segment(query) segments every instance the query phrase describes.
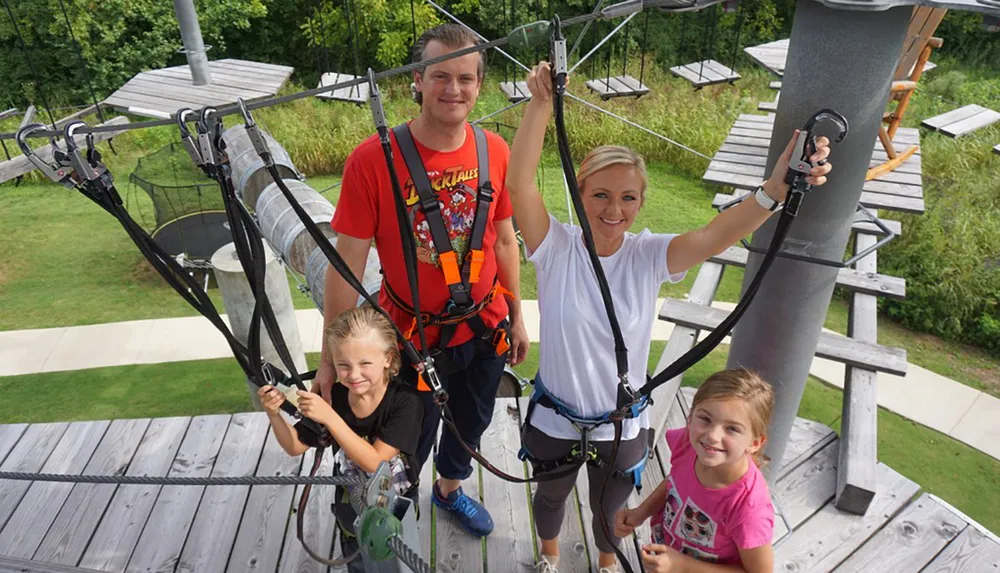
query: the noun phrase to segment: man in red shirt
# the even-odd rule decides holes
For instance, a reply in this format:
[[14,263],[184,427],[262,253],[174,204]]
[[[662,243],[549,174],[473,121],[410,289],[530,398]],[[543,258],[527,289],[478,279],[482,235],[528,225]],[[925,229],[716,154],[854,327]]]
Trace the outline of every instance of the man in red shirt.
[[[516,364],[524,360],[529,345],[521,313],[519,291],[519,248],[511,218],[512,208],[504,184],[510,149],[501,137],[487,132],[485,138],[493,193],[482,238],[481,261],[477,281],[471,283],[471,302],[481,309],[476,333],[466,321],[459,324],[442,344],[440,327],[426,328],[428,346],[440,353],[436,361],[443,385],[449,394],[449,406],[464,440],[475,449],[491,420],[497,388],[506,361]],[[467,119],[475,104],[485,72],[485,60],[481,51],[435,64],[413,74],[420,115],[407,125],[437,201],[453,253],[460,267],[470,250],[480,182],[476,138]],[[404,333],[413,327],[412,299],[404,263],[401,237],[388,170],[377,136],[372,136],[354,150],[345,164],[343,185],[331,227],[339,234],[337,248],[356,276],[361,276],[372,240],[379,254],[384,276],[379,301]],[[393,153],[417,247],[420,306],[422,313],[445,314],[452,297],[441,260],[415,184],[394,133]],[[461,481],[472,474],[471,458],[448,431],[443,431],[435,460],[439,477],[431,496],[436,505],[455,514],[468,532],[481,537],[491,533],[494,524],[482,504],[462,492]],[[459,25],[445,24],[425,32],[414,45],[414,61],[422,61],[477,44],[477,37]],[[354,304],[358,296],[331,267],[326,276],[324,325]],[[425,416],[418,447],[418,463],[422,466],[430,454],[438,428],[440,411],[425,391]],[[314,386],[326,392],[335,379],[336,365],[331,364],[324,339],[323,357]],[[405,359],[400,378],[416,385],[417,373]],[[503,336],[493,336],[498,328],[507,332],[511,349],[493,344]],[[415,330],[411,339],[420,350]]]

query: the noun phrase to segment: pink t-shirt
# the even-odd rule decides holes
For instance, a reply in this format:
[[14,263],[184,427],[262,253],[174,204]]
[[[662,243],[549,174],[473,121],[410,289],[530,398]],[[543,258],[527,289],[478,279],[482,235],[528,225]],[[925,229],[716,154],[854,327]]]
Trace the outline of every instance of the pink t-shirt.
[[721,489],[710,489],[702,486],[695,473],[696,453],[689,441],[687,428],[667,430],[666,440],[671,450],[671,466],[664,507],[654,515],[651,524],[653,543],[667,545],[680,552],[700,560],[724,564],[741,564],[738,548],[751,549],[771,543],[773,538],[774,512],[766,482],[756,464],[751,460],[748,471],[737,481]]

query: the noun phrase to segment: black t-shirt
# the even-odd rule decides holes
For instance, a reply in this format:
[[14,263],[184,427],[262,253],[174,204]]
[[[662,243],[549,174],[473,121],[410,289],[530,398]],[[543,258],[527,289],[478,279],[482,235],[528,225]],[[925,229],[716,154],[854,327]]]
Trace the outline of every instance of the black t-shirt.
[[[415,461],[419,435],[423,418],[423,403],[415,389],[397,380],[393,380],[388,385],[382,400],[373,412],[368,417],[358,418],[351,409],[349,402],[349,390],[342,384],[334,384],[331,393],[331,403],[334,410],[356,434],[373,444],[377,438],[400,451],[402,460],[406,465],[406,475],[411,484],[417,485],[419,477]],[[302,443],[311,447],[318,447],[315,434],[303,428],[300,421],[295,427]],[[333,445],[333,452],[339,451],[339,445]]]

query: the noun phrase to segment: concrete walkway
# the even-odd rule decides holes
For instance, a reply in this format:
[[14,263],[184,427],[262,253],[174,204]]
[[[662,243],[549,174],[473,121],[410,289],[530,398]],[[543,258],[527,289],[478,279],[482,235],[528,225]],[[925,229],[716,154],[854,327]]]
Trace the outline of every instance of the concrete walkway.
[[[113,366],[222,358],[231,357],[229,348],[221,334],[203,317],[193,317],[145,320],[86,326],[0,332],[0,377]],[[906,378],[879,373],[878,403],[887,409],[950,436],[1000,460],[1000,400],[989,395],[911,364]],[[321,347],[322,317],[316,310],[298,310],[297,316],[304,352],[319,352]],[[844,365],[816,357],[812,363],[811,374],[842,389],[844,379]],[[538,340],[538,318],[537,301],[524,301],[525,322],[531,341]],[[672,332],[672,324],[657,320],[653,329],[653,340],[667,340]],[[717,307],[729,310],[735,305],[729,303],[715,303]]]

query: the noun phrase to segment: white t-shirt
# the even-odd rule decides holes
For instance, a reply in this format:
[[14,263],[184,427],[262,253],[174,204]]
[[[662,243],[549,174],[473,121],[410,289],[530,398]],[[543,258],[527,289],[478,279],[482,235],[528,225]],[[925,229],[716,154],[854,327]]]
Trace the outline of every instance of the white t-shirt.
[[[536,267],[540,317],[540,354],[539,373],[546,388],[568,406],[584,417],[598,416],[616,408],[618,383],[613,335],[598,284],[579,227],[561,223],[550,215],[550,229],[529,259]],[[608,281],[616,314],[628,352],[630,385],[637,390],[645,384],[652,326],[656,316],[656,303],[661,283],[681,281],[685,273],[669,275],[666,254],[669,243],[675,235],[657,234],[644,230],[638,234],[625,233],[623,243],[617,252],[600,260]],[[549,436],[564,439],[578,439],[579,433],[569,421],[548,408],[535,407],[530,423]],[[623,440],[635,438],[640,428],[650,426],[644,411],[639,419],[626,419],[623,426]],[[591,440],[614,440],[613,425],[607,424],[591,431]]]

